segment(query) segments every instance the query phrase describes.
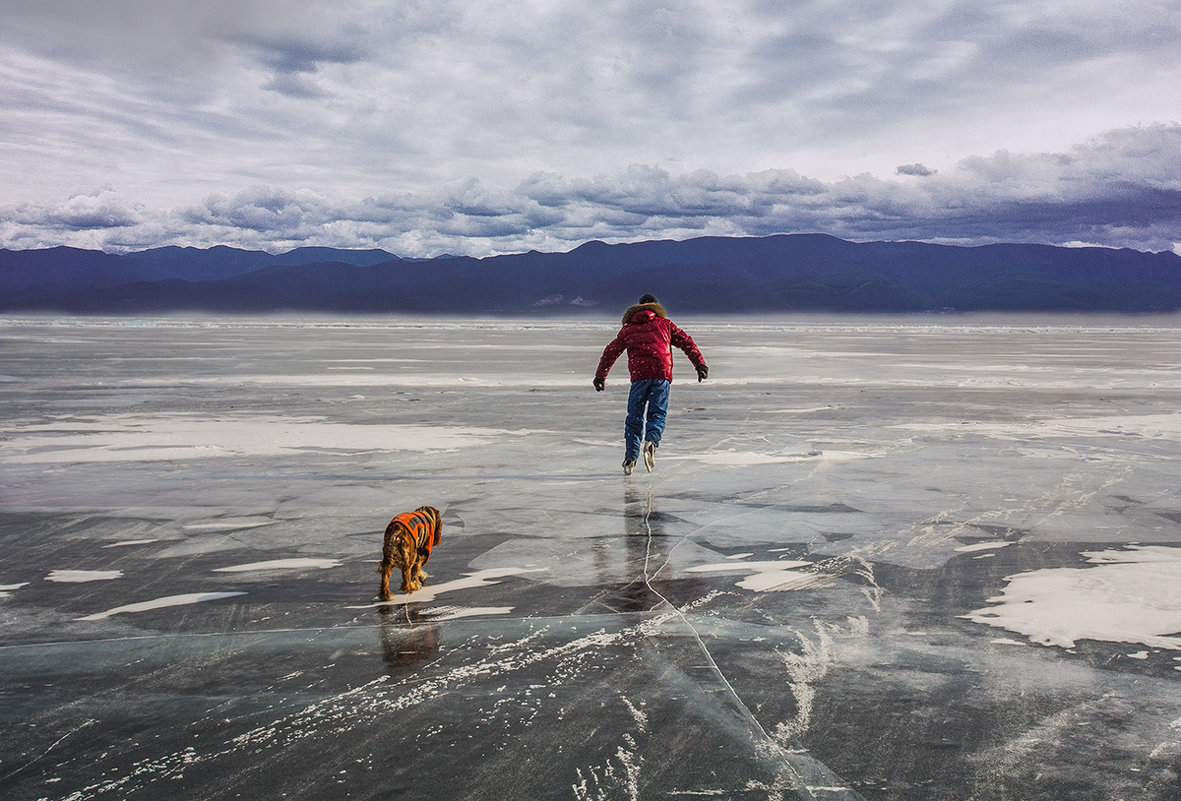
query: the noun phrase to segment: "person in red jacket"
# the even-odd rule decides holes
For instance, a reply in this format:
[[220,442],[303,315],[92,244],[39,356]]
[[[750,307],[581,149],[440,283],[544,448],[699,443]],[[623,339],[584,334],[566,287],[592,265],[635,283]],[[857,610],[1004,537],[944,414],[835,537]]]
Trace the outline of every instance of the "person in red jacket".
[[626,349],[631,383],[625,427],[625,455],[623,466],[625,475],[630,475],[642,450],[646,467],[650,472],[654,466],[654,453],[661,440],[666,420],[673,364],[671,347],[675,346],[683,350],[695,367],[699,382],[708,377],[708,367],[691,337],[672,322],[654,296],[647,294],[624,313],[620,332],[604,349],[593,382],[596,391],[603,391],[607,374],[622,352]]

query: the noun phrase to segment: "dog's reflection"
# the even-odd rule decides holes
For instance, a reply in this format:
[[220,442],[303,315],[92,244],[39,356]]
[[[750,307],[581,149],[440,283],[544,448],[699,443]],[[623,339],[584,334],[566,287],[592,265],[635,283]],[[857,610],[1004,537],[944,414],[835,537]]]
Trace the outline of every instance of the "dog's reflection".
[[404,675],[425,663],[439,650],[441,638],[441,627],[437,624],[422,621],[419,617],[416,603],[396,606],[382,606],[377,609],[379,617],[379,636],[384,661],[389,674],[396,677]]

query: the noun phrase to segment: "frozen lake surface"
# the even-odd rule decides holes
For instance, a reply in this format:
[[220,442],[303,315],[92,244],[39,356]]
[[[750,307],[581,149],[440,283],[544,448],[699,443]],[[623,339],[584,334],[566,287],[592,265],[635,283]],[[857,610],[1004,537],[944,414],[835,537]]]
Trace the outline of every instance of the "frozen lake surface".
[[[673,315],[704,351],[712,379],[699,385],[679,352],[668,427],[653,474],[621,475],[626,364],[617,364],[602,394],[589,385],[613,322],[0,319],[0,798],[23,799],[804,799],[1176,801],[1181,795],[1181,330],[1164,321],[1022,324],[929,319],[782,322],[697,321]],[[423,591],[375,605],[381,532],[391,516],[427,503],[442,509],[445,527]]]

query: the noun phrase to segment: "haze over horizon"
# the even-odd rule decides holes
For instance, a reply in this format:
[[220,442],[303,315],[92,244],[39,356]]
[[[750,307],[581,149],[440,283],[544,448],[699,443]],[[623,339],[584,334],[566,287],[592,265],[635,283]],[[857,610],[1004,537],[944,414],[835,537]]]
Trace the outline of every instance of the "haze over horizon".
[[100,5],[69,0],[11,0],[0,35],[0,154],[6,169],[0,196],[0,248],[21,249],[66,245],[118,252],[170,245],[227,245],[278,252],[302,246],[381,248],[407,257],[569,250],[584,242],[821,232],[851,240],[907,239],[954,244],[1014,242],[1181,250],[1181,16],[1175,4],[1136,0],[1113,8],[1109,3],[1005,2],[982,6],[961,0],[844,5],[817,1],[786,8],[771,2],[622,3],[372,2],[308,3],[295,0],[214,0],[201,4],[113,0]]

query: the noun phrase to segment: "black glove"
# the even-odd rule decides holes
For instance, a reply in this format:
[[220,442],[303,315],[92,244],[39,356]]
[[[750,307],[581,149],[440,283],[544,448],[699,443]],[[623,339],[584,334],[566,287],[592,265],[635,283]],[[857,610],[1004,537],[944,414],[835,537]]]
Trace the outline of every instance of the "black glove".
[[703,364],[696,367],[698,378],[699,383],[708,377],[708,369],[707,365]]
[[593,385],[596,391],[602,392],[605,387],[605,380],[597,377],[593,381]]

